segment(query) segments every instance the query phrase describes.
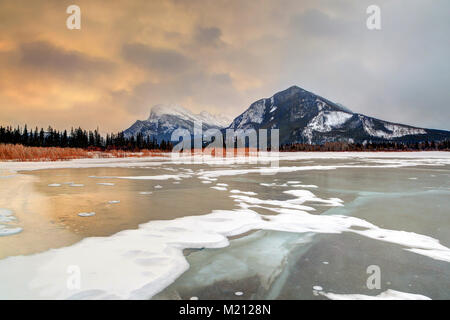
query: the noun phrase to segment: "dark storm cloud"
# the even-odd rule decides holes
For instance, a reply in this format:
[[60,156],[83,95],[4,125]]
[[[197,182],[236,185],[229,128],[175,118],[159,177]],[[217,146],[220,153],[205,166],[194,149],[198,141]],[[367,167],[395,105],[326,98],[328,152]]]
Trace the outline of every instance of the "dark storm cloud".
[[[36,0],[26,4],[21,1],[0,1],[0,104],[2,108],[0,120],[13,124],[38,121],[44,125],[54,121],[65,125],[77,117],[79,125],[95,123],[95,118],[106,130],[121,130],[138,118],[145,117],[153,104],[172,102],[180,104],[194,111],[227,112],[231,117],[240,114],[253,102],[263,97],[267,97],[294,84],[349,107],[354,111],[390,121],[433,128],[450,129],[449,87],[450,79],[450,18],[450,0],[396,0],[263,0],[253,1],[231,0],[157,0],[111,1],[107,4],[97,0],[77,0],[82,12],[82,30],[68,31],[65,26],[67,4],[58,0]],[[366,28],[367,7],[373,4],[380,5],[382,30],[372,32]],[[91,116],[79,113],[81,105]],[[105,111],[115,113],[114,117],[104,117]]]
[[210,46],[215,47],[220,45],[223,44],[220,38],[221,38],[222,33],[220,29],[216,27],[198,27],[195,29],[194,36],[194,41],[196,45],[205,46]]
[[369,31],[365,24],[367,16],[365,9],[373,2],[367,1],[352,2],[345,11],[331,10],[327,1],[320,1],[322,5],[317,8],[307,10],[291,18],[289,37],[291,41],[285,43],[286,47],[282,68],[284,72],[283,83],[295,83],[337,102],[341,102],[355,111],[387,120],[419,126],[449,129],[450,108],[448,106],[450,95],[448,88],[450,71],[450,42],[446,39],[450,30],[450,21],[447,14],[450,10],[450,3],[441,1],[426,4],[419,1],[412,0],[407,3],[402,2],[380,1],[382,29],[378,31]]
[[123,45],[122,50],[122,54],[125,60],[140,67],[150,70],[158,71],[166,73],[183,72],[190,68],[194,62],[191,59],[176,51],[171,49],[159,48],[149,46],[139,43],[131,43]]
[[110,72],[114,67],[113,63],[105,60],[87,55],[80,52],[66,50],[56,46],[48,42],[40,41],[36,42],[31,42],[20,44],[20,64],[26,67],[29,67],[35,70],[63,76],[71,77],[75,75],[82,75],[91,76]]
[[231,103],[239,103],[238,99],[234,98],[234,94],[235,90],[232,85],[231,77],[227,74],[222,73],[216,74],[208,74],[198,70],[159,82],[146,81],[136,85],[130,92],[119,91],[113,93],[115,99],[119,99],[125,104],[135,113],[143,113],[148,112],[151,106],[161,103],[168,104],[184,101],[189,98],[194,99],[199,105],[208,105],[210,101],[214,100],[217,107],[222,108],[214,111],[223,113],[225,108]]

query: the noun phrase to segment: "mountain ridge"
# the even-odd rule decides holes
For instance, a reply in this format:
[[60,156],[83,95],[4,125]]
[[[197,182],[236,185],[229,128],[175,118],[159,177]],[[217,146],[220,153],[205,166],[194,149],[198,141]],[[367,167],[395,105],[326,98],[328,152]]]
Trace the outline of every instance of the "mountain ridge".
[[423,128],[386,121],[353,112],[345,106],[336,103],[297,86],[293,86],[276,93],[272,97],[260,99],[251,104],[242,114],[235,118],[228,129],[280,129],[280,144],[299,143],[318,144],[341,141],[345,142],[384,141],[396,141],[413,142],[417,141],[450,139],[450,131]]
[[338,142],[361,143],[365,141],[377,142],[381,141],[414,142],[450,139],[450,131],[422,128],[383,120],[357,113],[342,105],[294,85],[267,98],[263,98],[255,101],[242,113],[226,125],[227,119],[222,116],[215,116],[205,112],[195,114],[178,105],[157,105],[153,107],[147,120],[138,120],[124,132],[126,136],[131,136],[139,133],[156,137],[158,141],[165,140],[170,140],[172,132],[178,128],[186,129],[193,135],[193,125],[195,121],[203,121],[203,130],[214,129],[232,129],[237,130],[258,129],[279,129],[280,144],[300,143],[321,144],[328,142]]

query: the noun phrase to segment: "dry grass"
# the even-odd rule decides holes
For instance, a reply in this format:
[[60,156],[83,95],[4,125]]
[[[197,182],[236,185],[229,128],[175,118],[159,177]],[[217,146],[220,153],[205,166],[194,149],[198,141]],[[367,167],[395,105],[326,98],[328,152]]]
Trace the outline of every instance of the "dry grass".
[[32,161],[49,161],[64,160],[80,158],[87,158],[91,157],[89,152],[85,150],[76,148],[37,147],[26,147],[22,145],[4,144],[0,144],[0,160]]
[[[154,157],[167,155],[168,151],[156,150],[148,150],[146,149],[133,152],[121,150],[109,150],[105,151],[89,150],[78,148],[41,147],[28,147],[18,144],[0,144],[0,161],[52,161],[67,160],[85,158],[114,158],[137,157]],[[200,150],[192,150],[191,153],[194,154],[198,153],[209,154],[214,157],[256,156],[259,152],[255,149],[244,148],[231,150],[226,151],[225,149],[219,148],[208,150],[204,149]]]
[[138,152],[132,152],[120,150],[96,151],[91,151],[79,148],[69,148],[47,147],[28,147],[17,144],[0,144],[0,161],[53,161],[86,158],[113,158],[136,157],[160,156],[164,154],[164,152],[160,150],[141,150]]

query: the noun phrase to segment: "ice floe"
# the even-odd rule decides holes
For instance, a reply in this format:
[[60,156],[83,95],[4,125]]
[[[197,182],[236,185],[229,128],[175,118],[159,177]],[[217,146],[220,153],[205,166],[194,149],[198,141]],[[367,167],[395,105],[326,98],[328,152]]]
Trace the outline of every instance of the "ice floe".
[[359,294],[342,294],[332,293],[320,292],[320,294],[332,300],[432,300],[428,297],[423,295],[403,292],[389,289],[375,296]]
[[221,191],[225,191],[228,189],[226,187],[214,186],[212,187],[210,187],[210,188]]
[[188,178],[192,176],[191,175],[185,174],[179,174],[177,175],[164,175],[144,176],[89,176],[90,178],[105,179],[118,179],[139,180],[167,180],[171,179],[176,180],[180,180],[184,178]]
[[230,193],[241,194],[252,196],[253,194],[253,196],[257,195],[257,193],[249,191],[243,191],[235,189],[231,190],[230,189]]
[[23,228],[15,226],[16,225],[11,225],[11,223],[16,223],[17,221],[13,211],[5,208],[0,208],[0,224],[0,236],[6,236],[15,234],[20,233],[23,229]]
[[260,183],[261,186],[270,187],[288,187],[291,186],[286,183],[282,184],[272,183]]
[[318,186],[316,185],[308,185],[298,184],[294,184],[296,185],[291,185],[292,187],[305,188],[318,188]]
[[323,289],[321,286],[315,285],[317,286],[313,286],[313,290],[320,291],[324,290]]
[[48,187],[59,187],[62,185],[58,183],[51,183],[53,184],[48,184]]
[[21,227],[16,227],[5,225],[0,224],[0,236],[6,236],[13,235],[19,233],[23,230]]
[[0,223],[4,223],[13,222],[17,219],[16,218],[14,215],[13,211],[8,209],[2,208],[0,208]]
[[297,198],[296,203],[311,202],[322,203],[333,206],[343,206],[343,200],[336,198],[323,199],[319,198],[314,194],[311,192],[307,190],[290,190],[282,192],[284,193],[295,196]]
[[78,213],[78,216],[83,217],[90,217],[95,215],[97,213],[93,212],[85,212],[81,213]]

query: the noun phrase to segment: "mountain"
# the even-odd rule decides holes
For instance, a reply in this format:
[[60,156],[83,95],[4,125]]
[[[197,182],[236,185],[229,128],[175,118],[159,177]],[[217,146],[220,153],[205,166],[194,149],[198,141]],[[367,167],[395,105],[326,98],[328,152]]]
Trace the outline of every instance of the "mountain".
[[345,142],[384,141],[414,142],[418,141],[450,139],[450,131],[426,129],[385,121],[354,112],[340,104],[334,103],[324,98],[296,86],[293,86],[285,90],[277,93],[270,98],[261,99],[251,104],[249,108],[234,120],[228,128],[233,129],[280,129],[280,144],[295,143],[305,143],[322,144],[326,142],[347,141]]
[[152,107],[148,120],[138,120],[129,128],[124,131],[125,137],[136,136],[139,132],[145,136],[150,136],[156,138],[159,142],[162,140],[170,140],[172,134],[177,128],[186,129],[193,135],[193,130],[194,122],[202,122],[203,128],[204,131],[210,129],[221,129],[227,127],[232,120],[223,115],[212,115],[205,111],[204,111],[199,114],[195,114],[180,106],[176,105],[160,105],[162,104]]
[[169,141],[172,134],[177,128],[186,129],[193,135],[193,123],[200,120],[203,124],[203,130],[214,129],[221,129],[225,134],[225,128],[234,129],[279,129],[280,144],[297,143],[320,144],[339,141],[361,143],[365,141],[379,142],[384,141],[410,142],[435,141],[450,139],[450,132],[446,131],[421,128],[385,121],[361,114],[352,112],[349,108],[337,103],[332,102],[320,96],[296,86],[293,86],[268,98],[261,99],[251,104],[248,109],[232,121],[223,115],[212,115],[204,111],[199,114],[195,114],[178,105],[157,105],[152,108],[148,120],[137,120],[131,127],[124,131],[126,137],[135,136],[139,133],[156,138],[159,142],[163,140]]

